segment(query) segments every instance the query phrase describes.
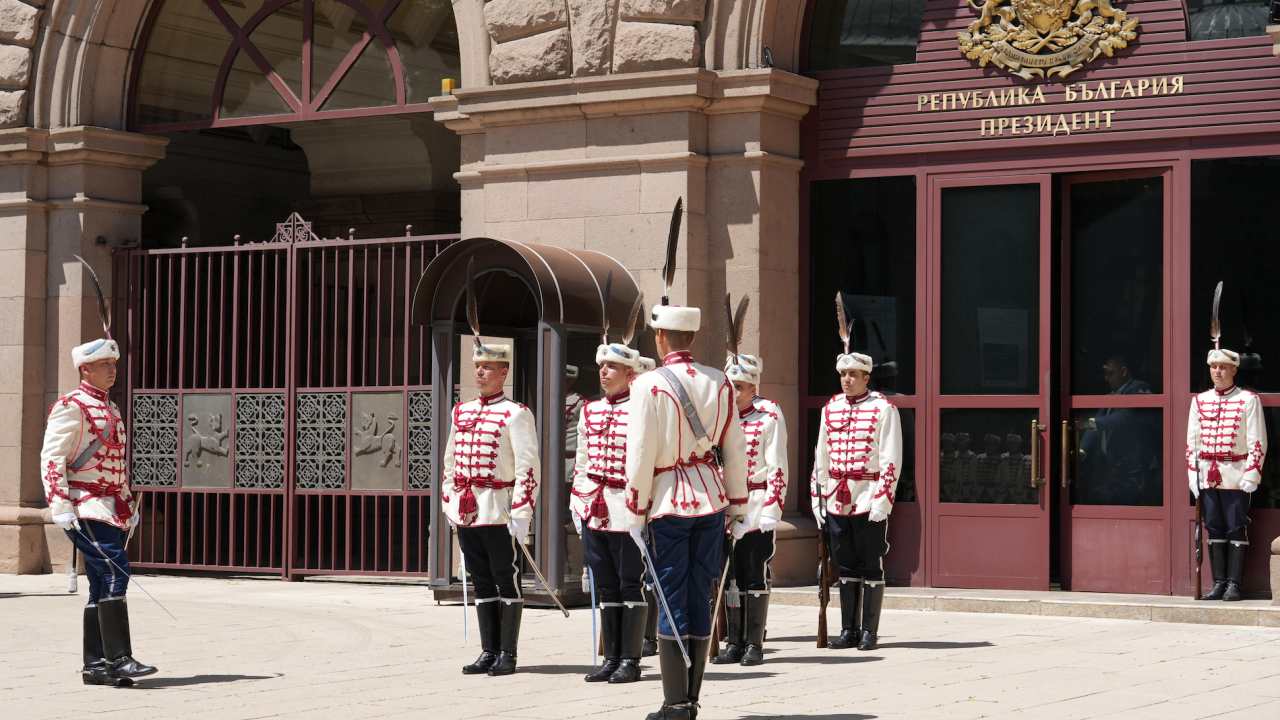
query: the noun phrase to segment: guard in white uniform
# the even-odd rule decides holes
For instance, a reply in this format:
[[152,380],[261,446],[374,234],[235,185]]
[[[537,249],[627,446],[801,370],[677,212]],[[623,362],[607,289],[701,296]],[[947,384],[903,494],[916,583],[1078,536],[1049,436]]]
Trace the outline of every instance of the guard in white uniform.
[[[711,588],[720,573],[727,512],[731,519],[745,514],[747,502],[745,436],[736,418],[732,385],[721,371],[694,362],[689,348],[700,325],[700,309],[665,305],[653,307],[650,324],[656,331],[656,341],[664,365],[640,377],[633,383],[627,442],[627,486],[625,492],[633,539],[642,544],[646,523],[651,533],[655,571],[676,625],[660,616],[658,643],[664,695],[663,707],[648,717],[682,720],[695,716],[711,640]],[[682,639],[693,665],[686,670],[676,637]]]
[[1267,436],[1260,399],[1255,393],[1236,387],[1234,380],[1241,360],[1238,354],[1228,349],[1213,349],[1208,356],[1214,388],[1198,395],[1192,401],[1188,423],[1186,452],[1189,484],[1192,493],[1203,500],[1204,522],[1208,537],[1210,562],[1215,584],[1204,600],[1240,601],[1248,539],[1250,494],[1258,489],[1267,447]]
[[726,647],[711,662],[718,664],[739,663],[744,666],[763,664],[763,647],[770,596],[770,563],[776,548],[775,528],[782,515],[788,485],[787,440],[786,424],[780,407],[772,401],[758,397],[757,392],[762,373],[762,360],[755,356],[743,354],[727,358],[725,372],[735,389],[735,403],[746,440],[749,496],[746,518],[731,528],[734,539],[726,599]]
[[844,393],[835,396],[823,407],[815,457],[811,497],[816,520],[824,522],[818,504],[825,503],[830,525],[827,529],[833,555],[839,567],[842,633],[828,643],[828,648],[875,650],[884,591],[883,556],[888,552],[887,519],[892,512],[902,460],[901,424],[898,410],[881,393],[866,389],[873,368],[870,356],[847,352],[836,359]]
[[465,567],[473,582],[482,653],[475,662],[463,668],[464,674],[506,675],[515,671],[523,602],[516,542],[526,543],[538,493],[540,470],[534,414],[526,407],[504,396],[503,387],[512,356],[510,345],[477,345],[473,353],[479,398],[453,407],[442,466],[441,501],[444,513],[457,532]]
[[598,670],[586,676],[586,682],[630,683],[640,679],[640,660],[648,610],[642,591],[644,568],[641,552],[628,535],[630,525],[624,494],[626,483],[626,444],[632,380],[639,363],[639,352],[622,343],[600,344],[596,355],[604,397],[584,404],[576,430],[577,452],[570,513],[583,542],[584,557],[591,570],[600,607],[604,662]]
[[156,669],[133,659],[126,593],[132,570],[126,552],[130,529],[138,523],[126,472],[124,421],[118,408],[108,397],[108,391],[115,381],[119,350],[117,342],[107,337],[72,349],[72,360],[82,380],[78,388],[58,399],[50,408],[41,456],[43,489],[54,522],[65,531],[84,558],[89,587],[88,600],[83,612],[83,658],[82,679],[87,685],[131,686],[132,679],[156,673]]
[[[588,400],[578,392],[570,390],[566,395],[565,404],[566,431],[565,446],[565,481],[572,484],[577,453],[577,446],[578,438],[573,430],[577,427],[582,409]],[[579,375],[579,367],[572,365],[566,365],[565,377],[566,381],[566,387],[573,387]]]
[[[648,608],[644,638],[642,646],[642,657],[656,656],[658,652],[657,639],[657,628],[660,610],[655,591],[651,582],[646,582],[643,587],[643,592]],[[650,371],[656,368],[656,361],[651,358],[640,356],[636,376]]]

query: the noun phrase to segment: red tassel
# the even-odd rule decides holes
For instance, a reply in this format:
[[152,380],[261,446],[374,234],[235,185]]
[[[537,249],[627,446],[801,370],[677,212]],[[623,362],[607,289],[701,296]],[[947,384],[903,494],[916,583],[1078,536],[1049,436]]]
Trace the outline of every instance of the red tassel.
[[128,521],[133,515],[133,510],[128,502],[118,495],[114,497],[115,514],[122,521]]
[[607,521],[609,514],[608,507],[602,492],[596,495],[591,504],[590,509],[590,516],[600,518]]
[[1222,478],[1216,461],[1214,461],[1209,468],[1207,475],[1207,484],[1212,488],[1218,488],[1222,483]]
[[841,483],[838,487],[836,493],[836,498],[837,502],[843,505],[848,505],[852,503],[852,497],[846,481],[841,481]]
[[460,497],[458,503],[458,511],[461,518],[478,512],[478,504],[472,489],[468,486]]

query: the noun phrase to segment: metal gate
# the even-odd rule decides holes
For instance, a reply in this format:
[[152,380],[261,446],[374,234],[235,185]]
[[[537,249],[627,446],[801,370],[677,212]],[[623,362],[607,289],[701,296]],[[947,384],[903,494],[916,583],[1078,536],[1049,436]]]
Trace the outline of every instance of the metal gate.
[[432,259],[459,236],[412,236],[366,240],[317,238],[295,212],[270,241],[229,246],[118,252],[113,268],[119,336],[123,342],[123,410],[130,427],[131,485],[140,498],[141,521],[130,551],[138,567],[279,573],[292,578],[314,574],[415,575],[428,573],[431,458],[431,355],[429,330],[409,323],[413,287]]

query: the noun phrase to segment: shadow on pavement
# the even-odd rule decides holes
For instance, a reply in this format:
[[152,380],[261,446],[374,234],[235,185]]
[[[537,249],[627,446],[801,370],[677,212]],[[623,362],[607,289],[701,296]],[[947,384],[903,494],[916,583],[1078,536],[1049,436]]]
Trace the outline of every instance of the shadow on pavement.
[[517,665],[516,674],[526,673],[535,674],[562,675],[560,674],[577,674],[586,675],[595,671],[596,667],[585,665],[535,665],[529,666]]
[[833,714],[811,715],[759,715],[745,716],[739,720],[873,720],[879,716],[864,714]]
[[34,593],[12,592],[0,592],[0,599],[11,598],[40,597],[68,597],[73,598],[77,597],[77,593]]
[[132,689],[158,689],[208,684],[236,682],[243,680],[259,680],[283,677],[283,673],[277,673],[273,675],[261,676],[237,675],[199,675],[182,678],[140,678],[136,680]]
[[806,664],[851,664],[883,660],[879,655],[870,655],[863,653],[857,655],[832,653],[818,656],[798,657],[787,657],[772,659],[769,663]]
[[921,641],[914,642],[878,643],[879,649],[894,648],[923,649],[932,649],[936,650],[993,647],[993,643],[985,641],[963,642]]
[[721,672],[707,672],[704,677],[709,680],[719,681],[730,680],[739,680],[760,679],[774,677],[778,673],[758,671],[754,672],[731,673]]

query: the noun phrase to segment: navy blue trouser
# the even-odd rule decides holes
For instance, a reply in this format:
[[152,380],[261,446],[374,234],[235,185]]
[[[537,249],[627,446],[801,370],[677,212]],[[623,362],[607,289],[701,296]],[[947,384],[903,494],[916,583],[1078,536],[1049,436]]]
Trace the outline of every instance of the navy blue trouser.
[[462,526],[457,528],[457,536],[460,550],[464,557],[466,571],[474,584],[475,600],[496,598],[517,599],[522,597],[516,541],[505,525],[472,527]]
[[664,612],[660,614],[659,637],[670,640],[677,636],[709,639],[711,632],[711,592],[714,582],[718,580],[721,567],[725,529],[725,512],[698,517],[662,516],[651,521],[652,552],[660,587],[664,593],[676,625],[673,629]]
[[125,548],[127,537],[126,532],[110,524],[94,520],[80,519],[80,530],[65,531],[85,559],[86,574],[89,585],[88,606],[95,606],[99,601],[125,597],[131,571]]
[[642,586],[644,567],[642,554],[628,532],[607,532],[585,527],[582,536],[585,560],[591,571],[599,602],[604,603],[643,603]]
[[1201,489],[1205,526],[1210,540],[1227,540],[1238,543],[1248,543],[1247,526],[1249,522],[1250,494],[1240,490]]

